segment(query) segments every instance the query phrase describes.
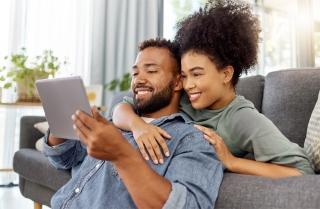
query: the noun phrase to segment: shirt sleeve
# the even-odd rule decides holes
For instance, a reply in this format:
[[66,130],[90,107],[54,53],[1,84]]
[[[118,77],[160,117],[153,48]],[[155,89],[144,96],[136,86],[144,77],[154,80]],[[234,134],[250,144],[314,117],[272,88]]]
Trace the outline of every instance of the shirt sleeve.
[[236,112],[233,120],[230,120],[231,127],[229,129],[233,133],[231,138],[239,138],[238,142],[238,146],[243,150],[250,153],[253,153],[255,160],[263,162],[270,162],[282,165],[286,165],[297,168],[301,172],[305,174],[314,174],[310,161],[305,152],[299,145],[288,140],[270,120],[255,109],[243,108]]
[[87,154],[85,146],[79,141],[77,140],[66,140],[65,142],[55,146],[49,146],[48,143],[48,139],[50,131],[48,130],[47,134],[45,136],[45,140],[43,153],[47,156],[50,162],[55,168],[60,169],[70,169],[75,166],[82,162]]
[[215,202],[217,198],[219,189],[223,176],[223,169],[222,164],[218,161],[213,148],[203,137],[202,134],[198,133],[184,138],[182,143],[177,146],[179,146],[175,152],[165,177],[172,183],[172,190],[163,208],[166,209],[172,209],[183,208],[187,209],[191,208],[195,209],[210,208],[214,208]]
[[128,104],[132,106],[132,108],[134,104],[133,99],[132,97],[128,96],[124,96],[121,102],[119,103],[118,103],[111,108],[110,113],[108,119],[108,120],[112,121],[113,115],[114,110],[117,105],[122,104]]

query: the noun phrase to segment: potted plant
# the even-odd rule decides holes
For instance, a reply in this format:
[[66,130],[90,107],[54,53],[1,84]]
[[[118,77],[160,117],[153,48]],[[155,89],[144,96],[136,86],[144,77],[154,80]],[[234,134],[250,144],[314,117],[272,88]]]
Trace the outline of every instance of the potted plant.
[[128,91],[130,89],[131,85],[131,74],[129,73],[125,73],[122,77],[121,79],[115,79],[106,84],[105,83],[105,88],[110,91],[114,91],[118,89],[121,91]]
[[[54,77],[56,73],[60,68],[61,64],[56,56],[54,56],[52,50],[45,50],[41,56],[36,56],[35,58],[31,59],[27,56],[26,49],[22,48],[20,52],[5,57],[4,59],[7,60],[7,65],[0,68],[0,74],[1,72],[0,81],[2,84],[2,88],[6,89],[16,87],[19,102],[40,102],[39,97],[35,87],[35,81],[39,79],[44,79],[50,77],[48,76]],[[62,63],[66,65],[66,62]]]

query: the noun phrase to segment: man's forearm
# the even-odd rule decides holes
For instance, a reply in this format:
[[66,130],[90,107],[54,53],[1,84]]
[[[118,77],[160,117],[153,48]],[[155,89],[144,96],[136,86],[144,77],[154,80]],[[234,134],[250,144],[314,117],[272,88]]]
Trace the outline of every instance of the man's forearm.
[[133,125],[136,124],[140,123],[144,123],[144,122],[134,111],[131,105],[123,103],[119,103],[114,109],[112,118],[114,125],[123,130],[130,131],[132,131]]
[[151,208],[155,209],[158,208],[162,208],[167,200],[171,191],[171,184],[168,180],[161,176],[151,169],[145,161],[138,152],[131,147],[131,150],[128,146],[128,152],[126,152],[126,156],[121,157],[118,161],[114,162],[120,176],[127,188],[132,198],[136,205],[140,209],[147,209]]
[[251,160],[242,158],[235,158],[229,170],[236,173],[251,175],[262,176],[276,179],[277,178],[282,178],[292,176],[297,176],[301,175],[300,171],[296,168],[279,165]]

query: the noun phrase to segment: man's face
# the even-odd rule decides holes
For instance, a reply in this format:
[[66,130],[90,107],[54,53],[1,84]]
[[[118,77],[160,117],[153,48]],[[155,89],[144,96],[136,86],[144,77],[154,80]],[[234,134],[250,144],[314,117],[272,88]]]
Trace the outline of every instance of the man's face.
[[134,95],[134,104],[136,109],[139,114],[146,114],[154,112],[170,104],[174,90],[175,80],[173,73],[176,68],[175,61],[170,55],[169,50],[164,48],[149,47],[139,52],[133,67],[131,88],[132,88]]

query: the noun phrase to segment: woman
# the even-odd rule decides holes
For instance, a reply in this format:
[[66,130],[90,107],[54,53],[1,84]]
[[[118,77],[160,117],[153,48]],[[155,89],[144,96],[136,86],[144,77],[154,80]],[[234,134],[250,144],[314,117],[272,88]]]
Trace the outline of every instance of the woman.
[[[260,29],[258,20],[251,12],[250,8],[247,4],[231,1],[215,1],[216,3],[208,3],[205,8],[188,17],[178,24],[176,39],[180,46],[181,54],[182,80],[184,89],[186,93],[181,100],[181,110],[191,117],[195,122],[197,127],[203,132],[206,139],[214,146],[218,157],[223,163],[226,168],[232,172],[238,173],[276,178],[313,173],[310,163],[302,148],[288,140],[276,127],[271,121],[257,111],[252,103],[241,96],[236,95],[235,88],[241,74],[246,72],[257,63],[258,42]],[[162,163],[163,159],[159,145],[165,155],[169,156],[169,151],[165,145],[164,138],[171,138],[168,134],[159,128],[143,122],[132,110],[127,104],[121,104],[116,107],[113,118],[116,125],[122,128],[131,128],[138,144],[142,144],[141,152],[147,160],[148,156],[145,147],[155,163]],[[254,155],[254,160],[244,159],[247,154]],[[126,120],[119,119],[125,115]]]

